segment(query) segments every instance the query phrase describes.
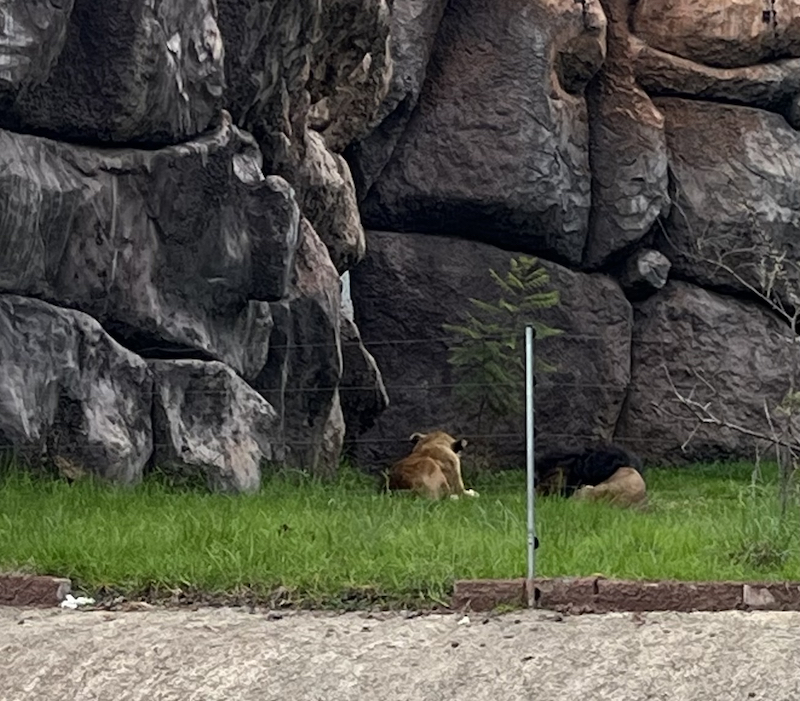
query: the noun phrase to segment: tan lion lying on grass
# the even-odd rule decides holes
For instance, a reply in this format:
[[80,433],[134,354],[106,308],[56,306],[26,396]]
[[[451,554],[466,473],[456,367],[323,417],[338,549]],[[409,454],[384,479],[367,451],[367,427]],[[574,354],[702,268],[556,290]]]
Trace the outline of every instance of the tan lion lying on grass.
[[461,472],[460,453],[468,443],[465,439],[457,439],[442,431],[436,431],[426,434],[414,433],[410,438],[415,444],[411,454],[396,463],[391,469],[388,476],[388,487],[390,491],[409,490],[432,499],[440,499],[445,496],[456,499],[463,495],[473,497],[480,496],[474,490],[465,488]]

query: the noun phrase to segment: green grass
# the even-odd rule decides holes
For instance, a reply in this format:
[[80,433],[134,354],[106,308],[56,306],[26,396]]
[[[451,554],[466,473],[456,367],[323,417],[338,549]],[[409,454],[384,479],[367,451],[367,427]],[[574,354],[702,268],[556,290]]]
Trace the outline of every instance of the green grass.
[[[332,605],[371,598],[391,605],[445,601],[456,578],[519,577],[525,574],[525,477],[519,472],[482,476],[474,485],[482,492],[479,499],[433,503],[409,497],[378,494],[373,481],[346,470],[338,482],[328,485],[292,474],[270,478],[257,495],[230,497],[172,488],[154,477],[134,489],[114,488],[88,481],[70,484],[59,480],[35,479],[10,469],[0,481],[0,570],[23,570],[71,577],[77,588],[90,592],[118,592],[131,596],[177,589],[211,592],[247,592],[263,598],[280,586],[293,602]],[[610,577],[695,580],[731,579],[800,580],[800,521],[796,506],[781,524],[773,474],[753,489],[748,464],[648,471],[652,508],[643,513],[553,498],[537,500],[537,531],[542,544],[537,553],[537,573],[544,576],[603,574]]]

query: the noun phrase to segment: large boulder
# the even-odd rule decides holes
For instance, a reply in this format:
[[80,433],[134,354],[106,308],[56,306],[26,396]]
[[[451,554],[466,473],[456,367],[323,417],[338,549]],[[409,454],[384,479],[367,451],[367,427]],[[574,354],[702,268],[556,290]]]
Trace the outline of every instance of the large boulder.
[[605,57],[605,18],[597,2],[556,4],[540,0],[532,2],[464,0],[447,5],[428,67],[426,83],[416,108],[389,161],[362,204],[363,221],[370,228],[458,235],[580,263],[586,241],[590,206],[589,136],[584,88]]
[[[391,404],[378,418],[375,426],[358,437],[355,455],[364,466],[375,469],[408,450],[408,437],[412,432],[441,428],[470,439],[476,449],[490,448],[501,465],[524,465],[525,423],[523,415],[510,416],[494,424],[471,417],[462,404],[455,385],[457,379],[447,357],[456,339],[444,324],[458,324],[472,308],[470,298],[493,302],[503,294],[493,282],[490,269],[504,276],[514,254],[483,244],[428,235],[381,232],[368,232],[368,257],[350,273],[356,322],[381,371]],[[617,283],[604,276],[576,273],[553,263],[540,261],[550,275],[549,287],[560,292],[560,306],[538,310],[535,319],[563,331],[562,335],[537,341],[537,356],[555,366],[555,372],[538,375],[536,394],[537,446],[543,450],[574,441],[611,438],[629,382],[632,311]],[[524,397],[524,387],[516,386],[507,389]],[[487,334],[486,344],[496,340]]]
[[629,446],[650,461],[667,463],[723,459],[753,459],[756,441],[749,435],[712,424],[698,422],[697,415],[681,403],[677,393],[709,408],[710,413],[721,420],[766,435],[772,433],[764,410],[766,405],[779,427],[780,414],[774,411],[790,389],[791,368],[798,364],[797,349],[785,324],[759,306],[716,294],[682,282],[670,282],[663,290],[635,307],[631,380],[630,388],[616,433],[616,440]]
[[346,155],[352,170],[359,198],[363,199],[387,163],[417,103],[427,71],[427,67],[437,30],[448,0],[393,0],[391,11],[390,49],[393,68],[387,95],[381,103],[375,118],[376,124],[364,138],[352,144]]
[[733,3],[722,0],[638,0],[632,18],[633,31],[654,47],[681,57],[717,67],[731,67],[746,66],[765,62],[775,57],[800,56],[800,0],[737,0]]
[[686,59],[653,48],[638,39],[631,39],[634,69],[639,82],[649,94],[657,96],[689,96],[704,100],[754,106],[783,114],[793,127],[800,128],[800,59],[785,58],[769,62],[735,68],[717,68]]
[[608,22],[608,49],[606,61],[587,92],[590,120],[590,158],[592,174],[592,212],[587,245],[584,255],[584,265],[590,268],[601,266],[616,254],[634,245],[647,234],[658,217],[667,213],[669,205],[667,151],[663,117],[636,81],[628,24],[629,1],[625,0],[602,0]]
[[251,136],[231,125],[227,116],[219,129],[196,141],[155,151],[93,149],[0,130],[0,291],[34,295],[90,313],[131,347],[152,356],[177,354],[222,360],[247,377],[255,377],[265,363],[272,320],[268,303],[286,295],[296,246],[299,213],[291,188],[278,177],[263,177],[259,150]]
[[130,484],[139,481],[152,451],[151,408],[152,380],[146,362],[114,341],[94,319],[81,312],[60,308],[38,300],[12,295],[0,295],[0,445],[13,448],[23,460],[37,462],[42,458],[69,478],[90,474],[118,483]]
[[[673,274],[700,285],[744,292],[748,286],[758,289],[765,288],[765,277],[784,253],[791,261],[800,258],[800,133],[791,128],[780,115],[754,108],[680,99],[657,99],[656,104],[665,115],[674,204],[659,236],[661,248],[673,263]],[[800,280],[791,266],[786,272],[795,288]],[[719,262],[734,270],[741,280],[737,281],[719,266]],[[789,294],[779,285],[773,291],[778,294]]]
[[4,30],[9,40],[0,43],[0,79],[0,87],[0,125],[19,131],[32,131],[69,140],[92,142],[137,143],[150,145],[177,143],[201,134],[218,118],[224,89],[223,43],[217,25],[215,0],[182,0],[166,3],[155,3],[144,0],[87,0],[55,2],[12,0],[3,4]]
[[336,473],[343,444],[345,429],[339,392],[342,369],[340,318],[341,297],[339,276],[326,248],[306,219],[301,220],[300,243],[294,269],[294,282],[286,299],[272,305],[274,324],[267,363],[253,384],[278,412],[282,436],[286,446],[284,463],[295,469],[303,469],[320,476],[329,477]]
[[154,461],[157,468],[180,479],[201,478],[212,490],[232,493],[257,491],[261,482],[261,462],[279,457],[282,453],[276,412],[262,396],[243,381],[233,370],[221,363],[192,360],[156,360],[149,363],[153,376],[153,427],[155,443]]

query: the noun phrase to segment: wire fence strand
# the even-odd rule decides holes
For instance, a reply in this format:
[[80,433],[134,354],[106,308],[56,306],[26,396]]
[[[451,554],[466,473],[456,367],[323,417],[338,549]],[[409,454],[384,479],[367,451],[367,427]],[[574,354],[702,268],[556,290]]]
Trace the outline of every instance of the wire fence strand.
[[[249,385],[272,403],[279,413],[286,402],[306,402],[309,395],[320,395],[321,408],[325,411],[325,396],[338,392],[345,406],[355,394],[387,392],[391,404],[385,422],[378,416],[378,428],[365,434],[345,436],[348,447],[406,445],[408,441],[393,410],[400,406],[402,414],[414,408],[413,402],[428,401],[438,395],[445,401],[457,390],[475,391],[488,388],[524,394],[524,380],[486,382],[450,381],[449,376],[453,369],[439,351],[427,351],[434,344],[458,344],[464,340],[453,335],[434,335],[422,338],[367,339],[360,341],[272,344],[269,352],[315,349],[361,348],[376,349],[395,348],[411,354],[420,365],[413,370],[415,379],[428,373],[430,380],[404,381],[391,375],[406,372],[383,362],[384,382],[355,383],[323,381],[313,382],[313,375],[300,378],[283,379],[275,384],[264,384],[263,373]],[[640,395],[651,400],[676,391],[690,393],[700,385],[693,377],[688,380],[673,378],[674,384],[653,385],[635,386],[629,367],[620,367],[609,361],[621,349],[635,352],[636,345],[658,346],[667,350],[677,339],[645,339],[622,336],[610,330],[606,333],[566,333],[538,341],[536,345],[562,344],[558,354],[562,354],[564,343],[607,344],[614,347],[600,348],[605,357],[595,365],[595,347],[591,346],[587,356],[569,366],[563,358],[555,371],[537,373],[535,390],[539,396],[536,406],[540,408],[556,400],[568,407],[586,400],[584,394],[611,394],[623,413],[622,399]],[[166,376],[129,393],[144,406],[162,398],[170,402],[181,396],[191,399],[204,396],[225,406],[225,399],[236,389],[232,387],[196,387],[193,380],[186,386]],[[537,439],[541,444],[594,442],[602,438],[591,428],[600,422],[592,409],[585,410],[584,432],[562,433],[548,431],[548,426],[537,422]],[[644,426],[641,435],[625,435],[602,431],[605,440],[662,451],[679,449],[682,444],[677,437],[654,438],[647,435],[652,429]],[[523,416],[509,415],[499,425],[519,425],[520,431],[462,431],[463,436],[474,441],[524,441]],[[317,437],[298,438],[299,427],[290,425],[288,433],[275,430],[274,443],[291,448],[313,447],[320,443]],[[521,361],[524,348],[521,331],[516,346],[507,335],[485,336],[482,341],[509,344],[509,351],[518,351]],[[81,450],[114,452],[109,446],[87,444]],[[154,450],[171,450],[174,445],[157,441],[152,445]],[[756,377],[750,377],[750,386],[759,390],[764,384]],[[14,451],[12,446],[0,446],[0,454]],[[153,347],[150,352],[167,352],[171,349]],[[36,441],[14,441],[23,446]],[[81,399],[78,403],[91,404],[91,399]],[[397,436],[385,435],[396,430]],[[462,428],[470,422],[460,421]]]
[[[356,341],[338,340],[340,341],[284,343],[268,345],[270,351],[283,351],[317,349],[328,349],[332,350],[363,347],[368,350],[395,346],[402,348],[418,345],[444,344],[450,346],[456,346],[464,341],[463,337],[451,336],[435,336],[434,337],[404,338],[373,340],[366,337]],[[561,334],[541,339],[537,343],[551,344],[559,342],[601,342],[605,343],[618,342],[620,336],[614,332],[606,335],[590,334]],[[202,353],[199,349],[194,351],[189,348],[151,345],[136,347],[135,351],[146,357],[162,355],[184,356],[193,352]],[[633,336],[622,340],[634,345],[652,345],[669,347],[672,343],[678,343],[678,339],[644,339]],[[480,339],[485,342],[509,343],[509,336],[490,336]],[[524,345],[524,335],[513,337],[521,354]],[[685,338],[680,342],[685,346]]]
[[[543,432],[537,435],[537,440],[546,441],[556,440],[565,441],[605,442],[610,441],[594,434],[566,433],[553,433]],[[657,446],[677,446],[680,442],[676,439],[662,439],[633,436],[618,435],[613,437],[613,442]],[[525,432],[511,433],[496,432],[492,433],[475,433],[463,432],[462,437],[471,440],[483,440],[487,441],[498,440],[514,440],[525,441]],[[386,437],[357,438],[346,440],[347,444],[367,445],[390,444],[409,444],[409,436],[399,436],[394,438]],[[282,438],[276,435],[275,439],[277,443],[291,447],[308,447],[320,445],[318,441],[310,440],[299,440]],[[0,452],[29,451],[39,447],[38,444],[21,444],[17,446],[7,445],[0,445]],[[89,445],[83,444],[77,452],[90,451],[100,451],[106,453],[124,453],[113,448],[101,445]],[[150,444],[155,449],[161,449],[165,450],[175,448],[175,444],[160,442]]]

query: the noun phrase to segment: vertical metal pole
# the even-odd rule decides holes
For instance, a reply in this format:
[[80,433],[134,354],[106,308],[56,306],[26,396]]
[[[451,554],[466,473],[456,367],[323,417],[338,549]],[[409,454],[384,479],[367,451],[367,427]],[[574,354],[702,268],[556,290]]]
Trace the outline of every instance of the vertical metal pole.
[[533,607],[535,603],[533,580],[535,576],[535,499],[534,476],[534,347],[535,331],[533,327],[528,325],[525,330],[526,382],[526,424],[527,484],[527,531],[528,559],[527,580],[528,606]]

